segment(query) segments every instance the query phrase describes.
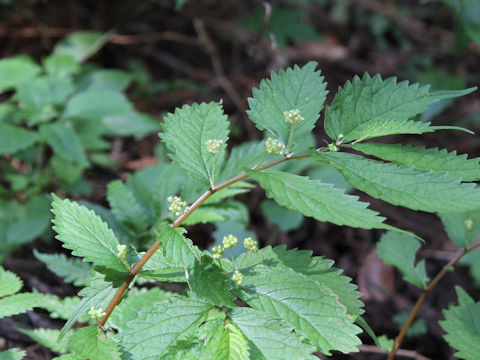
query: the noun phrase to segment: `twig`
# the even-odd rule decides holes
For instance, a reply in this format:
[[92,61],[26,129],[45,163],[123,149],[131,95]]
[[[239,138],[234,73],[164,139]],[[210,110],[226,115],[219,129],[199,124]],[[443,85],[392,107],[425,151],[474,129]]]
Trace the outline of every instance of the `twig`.
[[[420,354],[415,351],[403,349],[399,349],[397,352],[398,355],[401,356],[414,359],[417,360],[430,360],[430,359]],[[383,354],[385,354],[388,352],[383,349],[379,347],[372,345],[361,345],[358,347],[360,351],[367,352]]]
[[[113,311],[118,304],[134,278],[159,247],[161,241],[157,240],[146,252],[130,271],[108,305],[105,311],[105,316],[98,322],[98,326],[103,327]],[[184,221],[187,218],[207,200],[211,195],[239,181],[246,179],[250,175],[243,173],[232,178],[222,183],[211,188],[201,195],[188,209],[184,214],[177,218],[171,226],[175,228],[179,227]],[[286,161],[294,159],[298,159],[310,157],[312,154],[300,154],[298,155],[288,155],[272,162],[255,169],[259,171],[269,168]]]
[[442,269],[428,285],[422,293],[418,299],[414,307],[411,311],[407,320],[395,340],[395,343],[388,356],[387,360],[393,360],[409,328],[415,319],[417,314],[430,291],[434,288],[447,273],[462,259],[464,255],[476,248],[480,247],[480,241],[479,241],[466,248],[462,249],[449,263],[442,268]]

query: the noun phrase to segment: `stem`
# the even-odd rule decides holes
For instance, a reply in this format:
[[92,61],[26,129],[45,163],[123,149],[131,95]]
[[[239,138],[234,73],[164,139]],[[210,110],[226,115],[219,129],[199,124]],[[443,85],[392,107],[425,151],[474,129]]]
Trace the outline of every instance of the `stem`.
[[[105,311],[106,315],[98,322],[98,327],[103,327],[113,311],[118,304],[134,278],[140,271],[145,264],[153,255],[158,248],[160,244],[159,240],[156,240],[138,262],[130,271],[108,305]],[[243,173],[223,182],[220,184],[211,188],[204,193],[188,208],[186,212],[179,217],[171,224],[172,228],[177,228],[197,209],[213,194],[235,183],[248,178],[249,174]],[[255,169],[256,171],[260,171],[272,167],[288,160],[306,158],[311,157],[311,154],[304,154],[294,155],[290,154],[286,156],[264,165]],[[327,150],[322,148],[322,152]]]
[[210,181],[211,187],[212,189],[214,186],[215,169],[215,154],[213,154],[212,159],[212,176]]
[[230,249],[232,262],[233,264],[235,260],[234,256],[233,249],[231,246]]
[[294,125],[293,123],[290,127],[288,142],[287,147],[287,154],[291,153],[290,152],[291,147],[293,138],[294,129]]
[[411,311],[408,318],[396,339],[393,347],[388,355],[387,360],[393,360],[408,330],[411,325],[416,317],[417,314],[426,298],[428,294],[459,261],[469,252],[476,248],[480,247],[480,241],[479,241],[466,248],[461,250],[449,263],[445,265],[442,269],[428,285],[422,293],[418,299],[414,307]]

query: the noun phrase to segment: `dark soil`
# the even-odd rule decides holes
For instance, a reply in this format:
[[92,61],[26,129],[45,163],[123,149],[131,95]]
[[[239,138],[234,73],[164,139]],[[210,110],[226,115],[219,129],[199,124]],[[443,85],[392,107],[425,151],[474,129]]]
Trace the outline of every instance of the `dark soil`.
[[[224,107],[236,129],[231,141],[233,145],[262,136],[243,113],[252,89],[273,70],[314,60],[326,78],[330,92],[327,102],[331,101],[338,87],[356,74],[368,73],[409,78],[412,68],[419,72],[438,68],[466,78],[470,87],[479,81],[480,46],[472,45],[460,50],[455,47],[455,20],[446,6],[432,2],[421,6],[419,1],[352,0],[340,2],[327,0],[300,7],[312,26],[323,36],[323,41],[303,42],[290,39],[287,47],[281,48],[258,34],[250,33],[238,26],[237,22],[248,17],[254,7],[262,7],[261,1],[191,1],[179,12],[155,5],[163,1],[44,1],[15,1],[13,5],[0,7],[0,57],[27,54],[39,59],[50,53],[55,43],[66,34],[76,30],[116,31],[114,36],[91,61],[108,68],[128,69],[131,60],[135,60],[147,70],[151,78],[147,88],[132,87],[130,94],[138,109],[158,116],[182,104],[223,99]],[[306,219],[299,230],[286,234],[280,232],[276,241],[294,247],[313,250],[315,254],[330,258],[365,291],[365,318],[376,333],[395,337],[400,328],[391,320],[396,313],[409,312],[420,294],[418,289],[406,284],[397,272],[379,262],[374,250],[381,233],[335,226]],[[438,324],[444,308],[456,300],[454,285],[461,284],[476,300],[480,299],[480,290],[474,287],[467,268],[460,266],[454,272],[447,275],[428,297],[418,316],[426,321],[428,334],[406,338],[402,346],[434,360],[453,359],[453,351],[442,338],[443,331]],[[388,219],[390,224],[412,231],[427,240],[419,255],[426,259],[428,274],[432,277],[455,255],[455,248],[449,241],[438,218],[431,214],[415,212],[357,194]],[[25,282],[25,289],[57,294],[62,297],[75,295],[77,290],[52,274],[32,256],[32,249],[36,248],[42,252],[63,252],[59,242],[38,240],[11,254],[3,266],[18,274]],[[89,201],[105,204],[105,186],[110,181],[151,163],[158,138],[153,136],[140,142],[129,139],[115,139],[112,154],[122,168],[119,175],[98,167],[87,173],[95,191]],[[19,326],[31,328],[45,327],[58,328],[62,325],[40,311],[0,320],[0,349],[16,346],[28,350],[28,360],[52,359],[53,354],[13,329]],[[392,137],[384,141],[436,146],[479,157],[480,143],[477,137],[460,132],[440,132],[433,135]],[[438,124],[452,125],[480,109],[478,97],[475,93],[461,99],[434,120]],[[265,244],[275,229],[257,209],[263,193],[259,190],[243,198],[252,210],[252,229]],[[385,355],[373,352],[376,348],[366,346],[354,355],[333,354],[332,359],[385,359]],[[199,226],[189,231],[192,239],[204,247],[210,238],[211,226]],[[194,81],[196,86],[154,91],[159,83],[174,80]],[[429,58],[433,65],[427,69],[418,60]],[[382,20],[382,31],[375,33],[374,23]],[[318,142],[326,137],[320,126],[317,130]],[[364,334],[363,343],[373,345],[373,341]],[[204,28],[206,34],[199,36],[198,27]]]

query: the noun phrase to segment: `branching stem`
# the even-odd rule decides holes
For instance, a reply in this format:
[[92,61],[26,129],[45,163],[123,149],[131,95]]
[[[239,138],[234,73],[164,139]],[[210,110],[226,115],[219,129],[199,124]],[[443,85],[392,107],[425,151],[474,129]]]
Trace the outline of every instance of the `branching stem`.
[[415,319],[417,314],[430,291],[437,285],[450,270],[452,268],[469,252],[475,249],[480,247],[480,240],[470,246],[463,249],[448,263],[442,269],[428,285],[422,293],[418,299],[415,305],[411,311],[407,320],[401,330],[398,336],[396,337],[394,345],[388,356],[387,360],[393,360],[408,330],[411,325]]
[[[98,327],[104,327],[106,322],[115,308],[118,304],[134,278],[140,271],[146,263],[153,255],[161,243],[157,239],[130,271],[108,305],[105,311],[106,315],[98,322]],[[245,179],[249,176],[247,173],[243,173],[212,187],[204,193],[189,207],[185,213],[180,216],[171,224],[172,228],[177,228],[197,209],[213,194],[233,184]],[[311,156],[311,154],[304,154],[294,155],[290,154],[286,156],[259,167],[254,170],[258,171],[263,170],[274,166],[286,161],[296,159],[307,158]],[[327,149],[323,149],[319,151],[322,152],[327,151]]]

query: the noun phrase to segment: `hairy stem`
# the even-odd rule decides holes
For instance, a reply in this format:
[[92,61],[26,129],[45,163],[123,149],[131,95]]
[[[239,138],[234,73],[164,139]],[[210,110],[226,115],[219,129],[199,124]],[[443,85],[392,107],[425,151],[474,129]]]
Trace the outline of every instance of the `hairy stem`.
[[428,285],[422,293],[418,299],[414,307],[411,311],[407,320],[401,330],[398,336],[396,337],[394,345],[388,355],[387,360],[393,360],[408,330],[411,325],[415,319],[417,314],[426,298],[429,293],[458,262],[469,252],[476,248],[480,247],[480,241],[479,241],[461,250],[449,263],[445,265],[442,269]]
[[[108,305],[105,311],[106,315],[98,322],[98,326],[103,327],[113,311],[118,304],[134,278],[159,247],[160,243],[158,239],[151,246],[138,262],[130,271]],[[248,178],[249,174],[243,173],[212,187],[204,193],[189,207],[185,213],[180,216],[171,224],[172,228],[177,228],[197,209],[213,194],[235,183]],[[311,156],[311,154],[304,154],[294,155],[290,154],[286,156],[264,165],[255,169],[257,171],[263,170],[272,167],[288,160],[306,158]],[[328,150],[326,149],[322,149],[321,152]]]

